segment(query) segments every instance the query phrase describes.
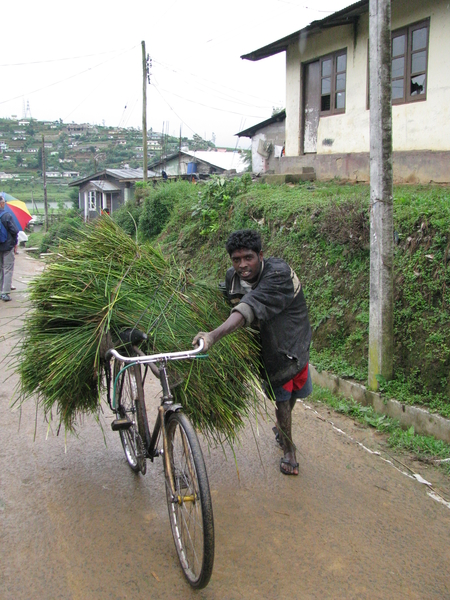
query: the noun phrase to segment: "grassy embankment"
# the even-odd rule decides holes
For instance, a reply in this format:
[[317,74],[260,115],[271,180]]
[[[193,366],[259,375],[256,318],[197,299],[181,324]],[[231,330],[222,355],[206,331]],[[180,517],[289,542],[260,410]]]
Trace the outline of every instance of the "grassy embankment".
[[[236,180],[222,184],[219,180],[198,186],[183,182],[146,190],[143,209],[134,212],[140,236],[159,245],[165,254],[175,254],[181,263],[189,264],[197,276],[215,282],[222,278],[229,263],[223,246],[229,231],[250,226],[261,231],[266,256],[275,255],[285,258],[296,271],[304,286],[314,333],[311,360],[319,368],[366,383],[367,377],[369,302],[369,187],[364,185],[323,184],[319,183],[293,186],[273,186]],[[383,383],[382,389],[387,395],[409,404],[419,404],[450,418],[450,189],[436,186],[417,187],[403,186],[394,189],[394,225],[396,242],[394,257],[394,332],[395,338],[394,381]],[[122,214],[122,223],[131,230],[135,227],[128,215]]]

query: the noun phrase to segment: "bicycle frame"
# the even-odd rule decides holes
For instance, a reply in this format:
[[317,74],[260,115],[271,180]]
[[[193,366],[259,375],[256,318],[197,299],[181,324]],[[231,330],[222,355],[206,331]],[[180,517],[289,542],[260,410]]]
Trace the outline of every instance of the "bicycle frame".
[[181,405],[175,405],[171,394],[167,371],[167,363],[171,361],[199,358],[204,346],[203,339],[200,339],[198,347],[190,351],[186,351],[137,356],[123,356],[114,349],[110,349],[106,354],[107,361],[113,356],[125,364],[116,377],[113,386],[113,393],[112,408],[116,409],[116,385],[119,378],[122,373],[129,368],[137,364],[147,365],[159,363],[159,374],[163,395],[156,420],[148,447],[145,448],[148,457],[152,461],[158,454],[156,447],[160,432],[162,431],[163,443],[163,458],[165,462],[167,473],[169,473],[170,485],[172,495],[179,503],[191,501],[195,501],[193,497],[179,497],[176,495],[175,484],[169,458],[168,446],[165,427],[162,427],[166,413],[178,411],[182,409]]

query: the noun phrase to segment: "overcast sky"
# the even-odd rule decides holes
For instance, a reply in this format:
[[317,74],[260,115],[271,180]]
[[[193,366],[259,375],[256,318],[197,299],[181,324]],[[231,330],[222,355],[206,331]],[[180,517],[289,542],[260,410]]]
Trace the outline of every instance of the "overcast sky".
[[215,135],[216,145],[249,147],[249,140],[236,138],[234,134],[270,117],[273,107],[285,107],[285,53],[255,62],[242,60],[240,56],[277,40],[353,3],[348,0],[229,0],[225,2],[210,0],[167,0],[159,2],[135,0],[119,3],[81,0],[71,3],[49,0],[33,1],[24,0],[18,3],[9,2],[2,5],[2,18],[0,72],[0,117],[31,115],[33,119],[142,128],[142,40],[152,60],[151,83],[147,90],[147,125],[157,131],[164,130],[178,137],[181,127],[183,136],[191,137],[195,133],[209,140]]

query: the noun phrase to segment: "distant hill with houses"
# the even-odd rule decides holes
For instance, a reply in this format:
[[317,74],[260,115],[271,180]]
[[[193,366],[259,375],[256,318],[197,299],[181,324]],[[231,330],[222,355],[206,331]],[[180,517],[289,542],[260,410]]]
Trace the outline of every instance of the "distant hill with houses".
[[[143,145],[142,130],[135,128],[118,128],[86,124],[64,123],[60,120],[54,122],[12,118],[0,120],[0,180],[4,182],[8,180],[23,181],[42,178],[43,170],[43,143],[45,148],[45,172],[48,181],[65,183],[107,168],[142,168],[143,160]],[[149,129],[148,134],[148,162],[155,162],[182,149],[187,151],[211,149],[215,147],[212,141],[203,140],[200,136],[178,138]]]

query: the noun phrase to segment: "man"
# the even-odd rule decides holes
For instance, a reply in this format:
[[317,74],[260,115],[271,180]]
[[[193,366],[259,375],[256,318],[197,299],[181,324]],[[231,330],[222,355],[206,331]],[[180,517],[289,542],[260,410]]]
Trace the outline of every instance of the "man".
[[225,284],[227,297],[234,306],[228,319],[212,332],[199,332],[193,341],[193,346],[203,337],[206,350],[223,337],[243,326],[259,327],[263,360],[268,379],[267,392],[276,402],[277,426],[274,430],[277,440],[284,450],[284,456],[280,462],[281,473],[288,475],[298,475],[298,466],[295,446],[292,440],[292,410],[298,398],[307,397],[313,390],[308,366],[311,332],[306,304],[301,285],[296,275],[286,262],[277,258],[264,259],[259,232],[247,229],[234,232],[228,238],[226,248],[233,265],[227,272]]
[[18,236],[18,229],[14,222],[12,215],[5,210],[5,201],[4,197],[0,196],[0,219],[3,226],[6,230],[6,240],[0,244],[0,278],[1,298],[5,303],[11,300],[9,294],[11,290],[11,285],[14,266],[15,253],[17,252]]

